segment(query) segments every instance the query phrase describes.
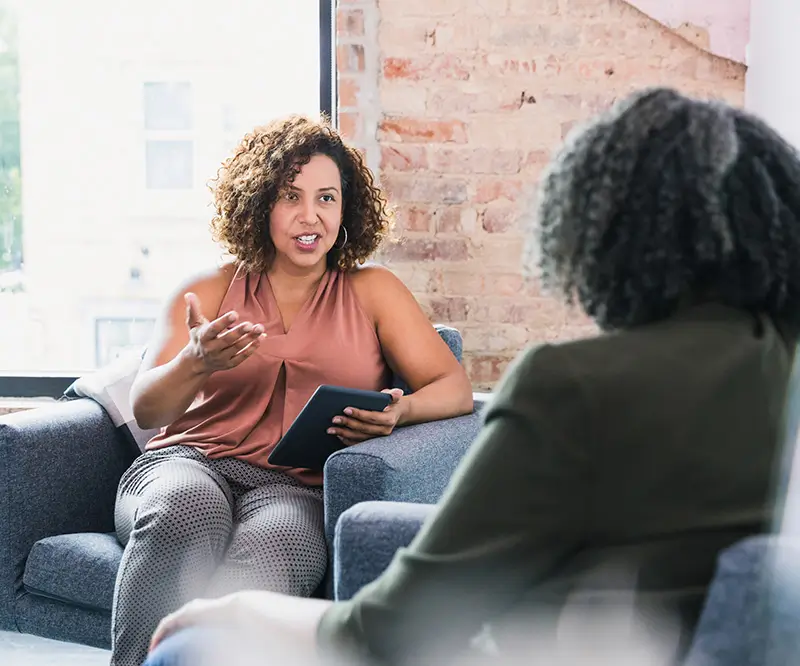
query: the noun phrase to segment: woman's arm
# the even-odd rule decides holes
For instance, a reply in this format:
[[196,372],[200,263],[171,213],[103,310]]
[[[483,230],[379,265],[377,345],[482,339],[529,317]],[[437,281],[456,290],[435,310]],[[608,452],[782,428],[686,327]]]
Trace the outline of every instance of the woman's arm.
[[[180,286],[167,301],[164,310],[158,319],[137,376],[131,388],[131,398],[133,414],[141,428],[153,428],[166,426],[185,413],[215,369],[201,353],[203,345],[223,346],[223,339],[241,351],[253,328],[247,329],[247,321],[235,326],[236,313],[226,313],[217,318],[219,308],[235,271],[231,263],[211,272],[195,278]],[[195,294],[187,301],[186,293]]]
[[526,353],[513,364],[488,409],[484,428],[454,475],[436,511],[407,549],[400,550],[385,573],[348,602],[335,604],[322,618],[319,631],[322,650],[360,654],[369,663],[438,663],[434,655],[440,650],[451,656],[464,648],[484,623],[493,621],[549,576],[580,547],[586,531],[586,490],[590,485],[588,456],[591,427],[580,386],[571,374],[563,352],[555,347],[545,347]]
[[412,394],[400,398],[400,414],[398,425],[426,422],[471,413],[473,408],[472,389],[466,372],[436,331],[407,287],[388,270],[378,267],[365,267],[353,275],[353,285],[362,306],[375,323],[377,333],[385,358],[392,369],[403,378],[412,390]]

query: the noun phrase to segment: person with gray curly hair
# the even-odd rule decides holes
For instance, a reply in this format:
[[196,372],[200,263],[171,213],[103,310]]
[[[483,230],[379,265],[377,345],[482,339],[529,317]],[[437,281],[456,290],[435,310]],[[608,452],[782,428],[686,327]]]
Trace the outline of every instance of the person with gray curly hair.
[[780,421],[800,320],[800,162],[794,150],[762,121],[721,103],[692,100],[665,88],[636,93],[570,136],[544,175],[527,263],[538,268],[543,286],[582,308],[604,331],[593,338],[529,348],[510,366],[486,412],[485,424],[432,515],[411,544],[397,553],[387,571],[348,601],[336,603],[249,592],[214,601],[197,601],[165,620],[155,636],[150,665],[166,664],[202,634],[176,631],[193,625],[248,628],[247,635],[281,635],[300,664],[320,655],[344,655],[344,662],[395,665],[464,663],[464,652],[490,654],[490,663],[555,663],[549,650],[573,655],[560,664],[617,664],[633,649],[622,627],[640,627],[653,650],[636,664],[678,663],[690,644],[719,552],[745,537],[768,529],[771,516],[771,481],[780,446]]

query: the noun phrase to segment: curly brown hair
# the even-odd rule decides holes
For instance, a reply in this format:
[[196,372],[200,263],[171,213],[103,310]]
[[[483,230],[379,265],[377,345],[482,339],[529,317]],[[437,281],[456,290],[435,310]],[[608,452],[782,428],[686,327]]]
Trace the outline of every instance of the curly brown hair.
[[393,215],[381,190],[376,184],[360,153],[354,148],[347,145],[326,119],[319,121],[296,114],[257,128],[243,138],[232,156],[223,163],[211,185],[214,196],[215,214],[210,224],[213,237],[248,271],[261,272],[269,269],[275,255],[275,249],[269,234],[269,220],[272,209],[281,194],[314,155],[326,155],[335,162],[341,175],[343,203],[342,224],[347,232],[347,242],[342,249],[332,248],[327,257],[329,267],[347,271],[363,263],[375,252],[391,230]]

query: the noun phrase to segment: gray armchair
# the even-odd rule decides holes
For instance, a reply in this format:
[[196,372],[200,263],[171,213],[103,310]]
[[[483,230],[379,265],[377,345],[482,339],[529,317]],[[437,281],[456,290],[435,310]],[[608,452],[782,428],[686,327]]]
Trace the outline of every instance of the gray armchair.
[[[17,631],[105,648],[110,645],[110,616],[115,578],[123,551],[114,534],[113,513],[115,494],[120,477],[139,452],[113,424],[98,402],[83,398],[0,418],[0,630]],[[326,528],[333,572],[338,567],[334,536],[338,517],[356,503],[371,500],[435,503],[480,426],[480,411],[484,398],[478,395],[473,415],[399,429],[391,437],[373,440],[339,452],[330,458],[325,469]],[[442,328],[439,332],[460,358],[460,336]]]

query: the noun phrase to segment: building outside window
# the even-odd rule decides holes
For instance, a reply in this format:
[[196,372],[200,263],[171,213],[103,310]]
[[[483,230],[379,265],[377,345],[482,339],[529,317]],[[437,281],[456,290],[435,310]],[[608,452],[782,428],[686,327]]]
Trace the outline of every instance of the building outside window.
[[161,302],[184,280],[225,258],[210,238],[211,194],[207,185],[243,135],[254,127],[291,112],[318,116],[321,106],[320,1],[240,0],[198,6],[194,0],[146,0],[123,4],[101,0],[0,0],[0,396],[3,375],[79,375],[102,365],[121,352],[145,345]]

